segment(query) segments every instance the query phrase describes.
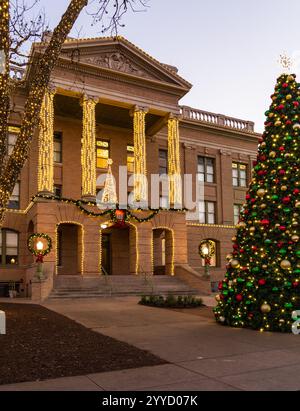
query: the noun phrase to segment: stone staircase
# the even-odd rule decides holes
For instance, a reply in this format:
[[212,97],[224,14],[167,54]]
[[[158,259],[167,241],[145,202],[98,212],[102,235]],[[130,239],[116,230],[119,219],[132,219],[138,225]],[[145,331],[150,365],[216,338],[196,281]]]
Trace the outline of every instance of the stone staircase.
[[164,275],[150,276],[141,275],[137,276],[132,275],[128,276],[120,275],[106,276],[93,277],[71,276],[57,276],[54,282],[54,288],[50,294],[48,299],[61,299],[66,298],[70,299],[85,298],[92,298],[114,296],[123,296],[149,294],[153,293],[163,295],[195,295],[200,293],[197,290],[184,283],[179,278]]

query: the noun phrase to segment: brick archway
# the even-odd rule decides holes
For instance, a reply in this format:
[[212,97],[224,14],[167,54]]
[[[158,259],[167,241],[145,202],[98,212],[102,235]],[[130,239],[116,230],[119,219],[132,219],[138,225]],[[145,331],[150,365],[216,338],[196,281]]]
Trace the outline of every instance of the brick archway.
[[161,274],[170,275],[174,276],[174,231],[167,227],[161,226],[159,227],[152,228],[152,253],[153,269],[153,273],[157,275]]
[[56,225],[56,275],[83,275],[84,250],[84,232],[83,227],[80,223],[74,222],[61,222]]

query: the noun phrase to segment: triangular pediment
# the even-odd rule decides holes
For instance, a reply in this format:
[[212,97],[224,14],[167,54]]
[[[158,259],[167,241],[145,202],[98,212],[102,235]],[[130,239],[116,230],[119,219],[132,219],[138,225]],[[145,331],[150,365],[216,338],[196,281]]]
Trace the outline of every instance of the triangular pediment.
[[77,39],[75,40],[71,39],[67,40],[62,49],[62,57],[70,59],[76,63],[87,65],[129,76],[159,82],[188,90],[191,88],[191,84],[179,76],[176,68],[159,62],[121,36],[116,38]]

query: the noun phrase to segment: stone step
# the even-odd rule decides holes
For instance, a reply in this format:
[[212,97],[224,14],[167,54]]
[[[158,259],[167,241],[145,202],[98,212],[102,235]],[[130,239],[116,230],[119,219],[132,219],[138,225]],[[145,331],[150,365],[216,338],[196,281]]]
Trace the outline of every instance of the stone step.
[[75,299],[78,298],[95,298],[113,295],[114,296],[139,295],[152,293],[166,295],[196,295],[198,292],[192,287],[186,284],[176,277],[166,276],[155,276],[151,277],[137,276],[129,275],[131,276],[112,276],[106,277],[102,276],[94,277],[90,277],[64,276],[56,278],[54,288],[49,297],[50,299],[69,298]]

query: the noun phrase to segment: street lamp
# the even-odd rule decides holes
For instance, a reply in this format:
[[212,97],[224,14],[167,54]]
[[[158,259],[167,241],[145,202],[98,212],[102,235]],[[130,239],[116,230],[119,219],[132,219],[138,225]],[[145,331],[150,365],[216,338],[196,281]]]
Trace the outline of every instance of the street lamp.
[[205,268],[205,272],[204,276],[206,279],[210,279],[210,275],[209,268],[211,264],[211,259],[215,254],[215,243],[211,240],[202,240],[199,246],[199,253],[202,259],[204,259]]
[[40,280],[44,280],[43,271],[43,257],[49,254],[52,248],[52,241],[50,236],[44,233],[34,233],[29,236],[27,243],[27,246],[29,251],[32,255],[36,257],[37,269],[36,273],[36,277]]
[[44,243],[40,240],[36,242],[35,246],[37,253],[37,260],[36,258],[37,265],[37,273],[36,271],[37,278],[42,279],[43,279],[43,257]]

